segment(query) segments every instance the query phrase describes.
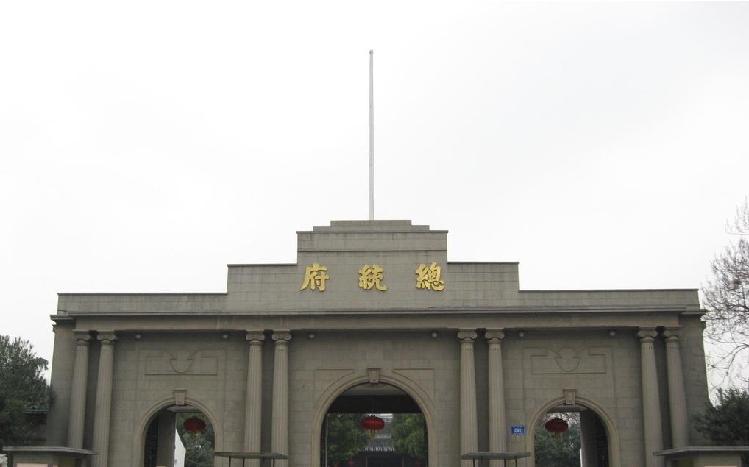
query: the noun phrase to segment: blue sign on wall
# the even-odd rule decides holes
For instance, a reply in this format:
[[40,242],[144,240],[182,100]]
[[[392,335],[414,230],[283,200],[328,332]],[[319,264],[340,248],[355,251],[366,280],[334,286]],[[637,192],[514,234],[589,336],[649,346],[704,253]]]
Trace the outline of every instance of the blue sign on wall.
[[525,425],[512,425],[511,428],[511,434],[514,435],[520,436],[525,435]]

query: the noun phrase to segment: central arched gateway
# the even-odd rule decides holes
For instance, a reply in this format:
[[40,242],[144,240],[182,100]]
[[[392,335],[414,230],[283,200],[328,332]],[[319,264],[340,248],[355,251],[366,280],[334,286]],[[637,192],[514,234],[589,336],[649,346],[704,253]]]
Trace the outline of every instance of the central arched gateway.
[[[325,392],[319,401],[318,408],[313,423],[312,444],[310,463],[311,467],[325,467],[321,461],[324,451],[324,434],[326,415],[332,411],[345,411],[349,407],[353,410],[359,411],[369,404],[370,408],[363,412],[392,411],[404,410],[404,405],[412,404],[423,416],[426,427],[427,453],[426,465],[437,466],[437,443],[433,420],[433,408],[427,396],[420,389],[396,376],[387,376],[383,375],[373,380],[369,377],[355,377],[334,385]],[[416,411],[407,407],[407,411]],[[371,406],[373,399],[375,405]]]
[[[535,414],[529,424],[529,432],[526,442],[526,450],[531,453],[531,465],[537,465],[535,440],[538,432],[543,429],[543,423],[549,414],[566,414],[573,413],[578,414],[577,420],[588,424],[582,431],[598,429],[605,438],[604,446],[607,452],[599,456],[591,453],[595,447],[583,447],[583,459],[584,467],[621,467],[619,435],[612,420],[600,406],[587,399],[577,397],[573,406],[569,405],[564,398],[555,399],[542,406]],[[585,436],[581,437],[582,444],[585,445]]]

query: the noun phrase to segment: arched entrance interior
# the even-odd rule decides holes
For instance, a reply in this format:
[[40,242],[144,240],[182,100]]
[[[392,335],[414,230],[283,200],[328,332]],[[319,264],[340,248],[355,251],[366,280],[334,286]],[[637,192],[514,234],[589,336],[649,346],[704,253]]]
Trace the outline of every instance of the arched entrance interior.
[[394,386],[383,383],[365,383],[348,389],[338,396],[330,406],[323,420],[320,443],[320,466],[328,467],[426,467],[428,463],[427,423],[417,402],[404,391]]
[[539,467],[609,467],[610,463],[609,456],[609,436],[604,422],[596,412],[582,405],[558,405],[550,407],[538,420],[534,429],[534,451],[535,465]]
[[215,443],[215,436],[213,427],[208,417],[197,408],[189,405],[174,405],[162,409],[152,416],[147,426],[143,453],[144,467],[172,466],[177,467],[213,467],[214,463],[213,455]]

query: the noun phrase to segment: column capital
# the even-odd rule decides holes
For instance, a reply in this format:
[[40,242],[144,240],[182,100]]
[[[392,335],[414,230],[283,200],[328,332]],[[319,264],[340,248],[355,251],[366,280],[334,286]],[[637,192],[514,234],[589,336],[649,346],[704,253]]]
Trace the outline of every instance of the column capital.
[[640,328],[637,334],[638,338],[640,339],[641,343],[652,343],[657,335],[657,331],[652,328]]
[[264,340],[265,340],[265,336],[262,330],[246,330],[246,339],[250,345],[262,345]]
[[460,341],[464,343],[473,343],[477,336],[477,332],[473,329],[458,329],[457,336]]
[[97,331],[97,340],[101,342],[102,345],[113,345],[117,338],[117,337],[114,331]]
[[678,342],[680,335],[680,327],[670,327],[665,329],[663,334],[665,339],[667,343]]
[[491,344],[499,344],[505,336],[504,329],[487,329],[485,335],[485,339]]
[[75,342],[76,340],[76,345],[83,346],[88,346],[92,338],[89,330],[75,330],[73,331]]
[[289,330],[274,330],[271,337],[273,341],[277,344],[284,344],[289,342],[293,338]]

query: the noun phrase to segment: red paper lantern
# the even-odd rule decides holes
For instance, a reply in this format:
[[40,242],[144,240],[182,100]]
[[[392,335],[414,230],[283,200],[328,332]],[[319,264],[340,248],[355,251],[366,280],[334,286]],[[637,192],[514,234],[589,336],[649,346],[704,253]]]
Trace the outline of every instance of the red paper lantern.
[[184,429],[189,432],[195,434],[204,431],[206,427],[206,423],[201,419],[197,417],[191,417],[186,420],[183,424]]
[[360,425],[364,430],[368,432],[372,438],[376,432],[381,430],[385,427],[385,423],[383,419],[374,415],[370,415],[361,419]]
[[547,431],[552,433],[557,434],[565,432],[569,429],[568,423],[560,418],[556,417],[547,421],[544,426]]

